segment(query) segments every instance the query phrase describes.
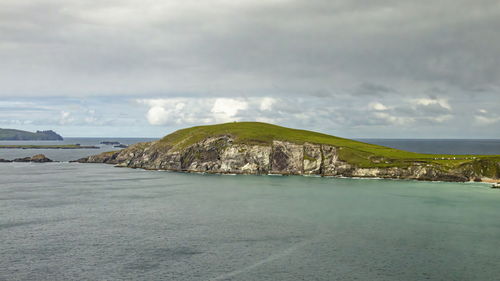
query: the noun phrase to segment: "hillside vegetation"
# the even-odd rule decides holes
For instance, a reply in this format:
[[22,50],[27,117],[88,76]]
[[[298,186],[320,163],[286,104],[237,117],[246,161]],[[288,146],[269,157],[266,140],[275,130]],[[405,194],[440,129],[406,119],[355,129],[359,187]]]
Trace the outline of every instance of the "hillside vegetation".
[[52,130],[31,132],[13,129],[0,129],[0,140],[63,140],[63,138]]
[[416,163],[426,163],[434,165],[438,165],[445,169],[451,169],[467,163],[477,162],[477,160],[492,161],[496,162],[500,161],[500,155],[469,155],[425,154],[410,152],[382,146],[365,143],[353,140],[305,130],[293,129],[265,123],[255,122],[235,122],[215,125],[199,126],[179,130],[162,138],[159,143],[165,145],[170,146],[174,149],[181,150],[191,145],[209,137],[225,135],[229,135],[233,137],[236,143],[259,145],[271,145],[273,140],[285,141],[300,144],[307,142],[317,144],[324,144],[339,147],[341,160],[363,167],[407,167]]

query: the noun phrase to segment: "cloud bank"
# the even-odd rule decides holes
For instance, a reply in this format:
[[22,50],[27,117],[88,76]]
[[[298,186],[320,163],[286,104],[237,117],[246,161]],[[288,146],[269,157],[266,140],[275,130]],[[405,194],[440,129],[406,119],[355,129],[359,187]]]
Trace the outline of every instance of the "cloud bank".
[[[491,131],[500,131],[500,121],[496,108],[500,103],[500,2],[493,0],[466,1],[462,0],[414,1],[378,0],[374,1],[280,0],[263,1],[251,0],[234,1],[220,0],[195,1],[111,0],[8,0],[0,2],[0,101],[4,104],[0,114],[1,126],[31,126],[40,125],[68,127],[89,126],[102,132],[118,124],[136,126],[134,130],[148,134],[162,126],[167,131],[186,125],[245,120],[260,120],[321,130],[347,136],[429,136],[500,137]],[[28,118],[26,112],[34,113],[37,118]]]

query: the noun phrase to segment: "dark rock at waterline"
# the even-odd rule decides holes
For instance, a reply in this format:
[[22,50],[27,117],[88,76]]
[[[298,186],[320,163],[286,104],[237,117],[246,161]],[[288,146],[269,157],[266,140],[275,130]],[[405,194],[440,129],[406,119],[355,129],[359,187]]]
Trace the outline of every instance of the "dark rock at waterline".
[[101,141],[100,144],[109,145],[120,145],[120,142],[116,141]]
[[54,161],[50,159],[45,156],[46,155],[40,154],[38,154],[31,157],[17,158],[9,162],[28,162],[43,163],[52,162]]
[[13,161],[5,159],[0,158],[0,163],[8,163]]
[[118,144],[120,145],[115,145],[112,147],[117,148],[126,148],[129,146],[122,144]]

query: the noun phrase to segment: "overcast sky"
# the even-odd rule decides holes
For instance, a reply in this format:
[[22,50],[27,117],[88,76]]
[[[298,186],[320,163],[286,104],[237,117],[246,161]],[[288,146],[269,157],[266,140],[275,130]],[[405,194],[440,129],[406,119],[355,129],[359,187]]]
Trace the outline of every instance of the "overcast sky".
[[108,136],[159,137],[179,128],[196,125],[235,121],[262,121],[287,126],[314,130],[345,137],[414,138],[500,138],[500,1],[472,0],[393,1],[389,0],[307,0],[299,1],[277,0],[139,0],[0,0],[0,127],[32,130],[53,129],[65,136]]

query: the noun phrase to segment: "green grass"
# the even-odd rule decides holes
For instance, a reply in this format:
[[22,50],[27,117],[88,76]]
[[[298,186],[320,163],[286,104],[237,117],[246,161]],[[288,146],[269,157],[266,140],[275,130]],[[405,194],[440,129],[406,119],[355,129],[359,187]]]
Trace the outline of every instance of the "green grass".
[[446,169],[456,168],[461,165],[472,162],[477,159],[487,159],[495,161],[500,161],[500,155],[463,155],[425,154],[410,152],[382,146],[365,143],[353,140],[305,130],[293,129],[265,123],[255,122],[235,122],[215,125],[199,126],[179,130],[162,138],[159,143],[161,145],[166,145],[176,150],[180,150],[200,141],[208,137],[226,135],[234,137],[235,143],[257,145],[270,145],[273,140],[278,140],[301,144],[305,142],[330,145],[339,147],[339,154],[341,159],[357,165],[361,167],[405,167],[418,163],[432,165],[437,165]]

